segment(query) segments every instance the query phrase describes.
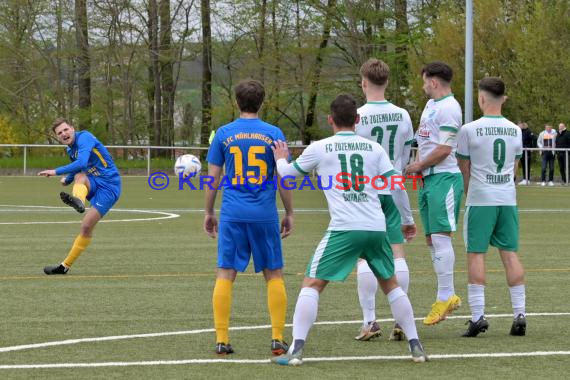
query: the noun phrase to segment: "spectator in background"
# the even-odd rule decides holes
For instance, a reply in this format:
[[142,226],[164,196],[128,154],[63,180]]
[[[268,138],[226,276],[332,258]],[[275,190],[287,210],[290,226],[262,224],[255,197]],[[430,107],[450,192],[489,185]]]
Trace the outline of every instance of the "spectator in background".
[[[560,123],[558,129],[558,135],[556,136],[555,143],[556,148],[565,149],[570,148],[570,135],[567,131],[564,123]],[[562,184],[567,184],[566,169],[566,153],[563,151],[558,151],[557,154],[558,163],[561,176]]]
[[[532,157],[532,151],[527,151],[523,150],[523,154],[519,162],[522,168],[522,173],[523,179],[519,183],[519,185],[530,185],[530,177]],[[528,126],[527,122],[519,122],[518,125],[521,129],[522,133],[522,140],[523,148],[534,148],[536,145],[536,138],[534,134]]]
[[541,186],[546,186],[546,169],[548,165],[548,186],[554,186],[553,180],[554,172],[554,150],[553,150],[556,146],[556,132],[551,125],[547,124],[545,126],[545,130],[540,133],[537,142],[538,148],[542,149],[541,150],[542,161],[541,182]]

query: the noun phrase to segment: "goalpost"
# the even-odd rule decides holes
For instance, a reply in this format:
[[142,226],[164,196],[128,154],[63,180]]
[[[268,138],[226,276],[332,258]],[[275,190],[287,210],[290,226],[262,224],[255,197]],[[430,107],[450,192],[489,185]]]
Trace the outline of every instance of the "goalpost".
[[464,119],[464,124],[471,122],[473,119],[473,0],[466,0],[466,15],[465,48],[465,91],[464,95],[465,99],[464,110],[465,114]]

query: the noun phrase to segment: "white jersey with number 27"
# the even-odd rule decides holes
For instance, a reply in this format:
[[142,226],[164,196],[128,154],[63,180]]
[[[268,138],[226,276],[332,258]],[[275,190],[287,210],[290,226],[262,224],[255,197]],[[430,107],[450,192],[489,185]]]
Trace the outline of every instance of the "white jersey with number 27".
[[[387,153],[396,171],[402,172],[405,167],[408,163],[410,154],[410,149],[405,149],[406,146],[410,147],[413,139],[413,128],[410,116],[406,110],[395,105],[387,101],[370,101],[358,109],[360,120],[356,127],[356,133],[360,136],[380,144]],[[378,191],[381,194],[390,194],[390,188]]]

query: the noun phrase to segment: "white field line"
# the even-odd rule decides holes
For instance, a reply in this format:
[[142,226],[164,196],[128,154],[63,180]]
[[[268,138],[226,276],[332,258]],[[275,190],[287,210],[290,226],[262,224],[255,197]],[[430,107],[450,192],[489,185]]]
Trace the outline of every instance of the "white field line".
[[[197,213],[203,213],[205,209],[199,208],[184,208],[162,209],[139,209],[135,210],[127,209],[114,209],[113,207],[112,211],[135,212],[164,213],[174,213],[178,212]],[[0,212],[20,212],[16,210],[4,210],[3,207],[47,209],[63,209],[73,211],[69,207],[53,206],[16,205],[4,205],[0,204]],[[518,212],[527,213],[542,213],[549,212],[570,213],[570,208],[561,208],[557,209],[545,208],[533,208],[523,209],[519,208]],[[293,211],[301,213],[327,213],[329,212],[328,208],[297,208]],[[412,209],[412,211],[418,213],[419,209]],[[285,209],[278,209],[279,212],[285,212]],[[466,210],[462,209],[459,211],[463,212]]]
[[[171,219],[181,217],[177,214],[163,211],[153,210],[121,209],[112,209],[109,214],[116,212],[161,215],[157,217],[122,219],[104,219],[99,222],[100,223],[131,222],[152,221]],[[9,205],[0,205],[0,213],[7,212],[46,212],[46,211],[59,213],[64,210],[69,210],[69,207],[51,206],[31,206]],[[53,224],[76,224],[81,223],[81,220],[77,220],[73,221],[41,221],[19,222],[0,222],[0,225],[30,225]],[[21,210],[15,209],[2,209],[5,207],[23,208]]]
[[[72,363],[32,364],[0,365],[0,369],[45,369],[68,368],[86,368],[109,367],[148,366],[171,365],[206,364],[269,364],[272,362],[268,359],[189,359],[185,360],[170,360],[148,361],[114,362]],[[429,355],[429,360],[440,359],[486,358],[532,357],[543,356],[565,356],[570,355],[570,351],[536,351],[532,352],[512,352],[490,353],[443,354],[433,354]],[[393,360],[410,360],[410,355],[394,355],[392,356],[357,356],[335,357],[325,357],[303,358],[303,362],[327,362],[350,361]]]
[[[522,213],[545,213],[550,212],[563,213],[570,212],[570,208],[564,209],[536,209],[519,209],[518,211]],[[175,208],[177,209],[170,209],[144,210],[147,211],[174,212],[189,213],[203,213],[205,209],[199,208],[189,208],[181,209]],[[322,208],[295,208],[293,212],[304,213],[328,213],[330,210]],[[412,209],[412,212],[419,213],[419,209]],[[282,213],[286,211],[283,209],[278,209],[278,211]],[[464,213],[465,209],[461,209],[460,212]]]
[[[138,334],[100,337],[82,338],[31,344],[3,347],[0,348],[0,353],[42,348],[48,347],[70,345],[84,343],[144,338],[163,337],[167,336],[190,335],[214,332],[212,327],[207,329],[188,330],[168,332],[148,333]],[[357,324],[361,324],[363,320],[351,320],[347,321],[323,321],[314,323],[317,325],[334,325]],[[258,325],[256,326],[248,326],[230,327],[230,330],[235,331],[270,329],[272,325]],[[570,316],[570,312],[560,312],[558,313],[527,313],[526,315],[530,317],[545,317]],[[510,312],[509,314],[494,314],[486,315],[487,318],[514,318]],[[446,317],[448,319],[468,319],[471,315],[455,315]],[[386,319],[378,319],[377,322],[391,322],[395,320],[388,318]],[[291,324],[287,324],[286,327],[291,327]],[[421,320],[424,318],[416,318],[416,320]]]
[[[570,208],[560,209],[542,209],[535,208],[531,209],[519,209],[518,211],[522,213],[545,213],[549,212],[566,213],[566,212],[570,213]],[[204,210],[200,208],[187,208],[185,209],[168,209],[152,210],[152,211],[175,212],[200,213],[204,213]],[[293,212],[304,213],[328,213],[330,210],[323,208],[295,208]],[[419,213],[419,209],[412,209],[412,212]],[[282,213],[286,210],[282,209],[277,210]],[[460,212],[464,213],[465,209],[461,209]]]

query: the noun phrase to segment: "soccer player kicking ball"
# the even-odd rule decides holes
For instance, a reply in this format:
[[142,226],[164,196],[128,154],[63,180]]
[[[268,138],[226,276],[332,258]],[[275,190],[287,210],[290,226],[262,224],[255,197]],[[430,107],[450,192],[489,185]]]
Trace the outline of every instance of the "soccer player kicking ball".
[[461,300],[454,292],[454,268],[455,258],[451,235],[456,229],[463,189],[462,177],[454,154],[457,145],[456,136],[462,122],[461,107],[454,97],[450,86],[453,75],[452,68],[442,62],[434,62],[425,66],[422,71],[424,93],[430,97],[422,113],[417,134],[418,152],[419,159],[406,167],[406,175],[418,173],[423,174],[423,186],[418,193],[418,203],[427,243],[430,251],[434,270],[437,276],[437,296],[431,310],[422,322],[426,325],[434,325],[445,319],[447,315],[461,306]]
[[73,183],[72,195],[61,191],[60,196],[63,202],[73,208],[80,213],[85,213],[85,200],[90,200],[91,207],[84,216],[81,224],[80,233],[76,238],[71,249],[64,261],[60,264],[45,267],[44,272],[49,275],[60,274],[66,274],[74,262],[91,242],[93,231],[96,225],[114,205],[119,199],[121,192],[121,178],[112,158],[103,144],[97,140],[95,136],[87,131],[76,132],[71,124],[59,117],[53,124],[52,129],[60,143],[67,145],[66,151],[73,163],[50,170],[41,171],[38,175],[47,177],[66,174],[61,180],[62,185],[66,186]]
[[286,162],[289,155],[287,146],[284,142],[276,141],[274,151],[278,172],[282,177],[305,175],[315,168],[320,177],[333,178],[336,185],[325,191],[331,219],[327,230],[308,265],[296,305],[293,320],[293,342],[286,354],[271,358],[273,362],[282,365],[302,365],[302,354],[309,331],[316,320],[320,295],[330,281],[344,281],[351,272],[359,258],[366,260],[377,279],[390,304],[393,316],[408,338],[412,359],[416,362],[426,361],[427,357],[418,338],[411,304],[405,292],[399,287],[394,274],[394,262],[390,244],[387,237],[385,221],[378,195],[378,186],[370,183],[382,175],[388,178],[396,173],[386,153],[380,145],[355,134],[355,125],[358,121],[356,102],[348,95],[339,95],[331,104],[331,112],[328,121],[336,135],[313,143],[307,147],[298,159],[292,163]]
[[516,204],[516,191],[514,181],[515,169],[522,154],[522,133],[519,127],[505,118],[501,114],[502,105],[505,101],[505,86],[501,78],[487,77],[480,81],[478,87],[479,91],[478,102],[484,116],[477,120],[462,127],[458,136],[457,156],[464,181],[464,186],[467,196],[464,220],[464,238],[467,252],[468,266],[468,301],[473,314],[464,337],[474,337],[488,329],[489,325],[484,316],[485,298],[485,255],[490,245],[498,248],[506,273],[507,283],[510,289],[511,300],[514,313],[514,320],[510,331],[511,335],[524,336],[526,331],[524,271],[516,253],[518,248],[518,210]]
[[[234,350],[229,340],[229,326],[232,297],[232,289],[237,273],[245,271],[252,255],[256,272],[262,271],[267,284],[267,301],[272,327],[271,351],[275,356],[287,352],[288,346],[283,340],[287,305],[286,291],[282,272],[283,262],[281,240],[291,233],[293,226],[292,193],[284,189],[275,180],[275,162],[271,148],[274,141],[279,139],[284,140],[284,135],[279,128],[261,121],[257,116],[266,94],[263,85],[255,80],[241,81],[235,88],[235,97],[241,115],[238,119],[218,129],[213,139],[207,156],[209,176],[215,178],[211,188],[206,185],[204,231],[213,238],[217,237],[218,223],[214,213],[215,198],[219,187],[223,187],[224,191],[220,213],[217,272],[212,302],[216,335],[216,354],[221,355],[233,354]],[[286,212],[280,227],[276,205],[276,192],[278,188]],[[220,182],[224,165],[226,174]]]
[[[385,99],[385,91],[388,84],[389,68],[387,64],[380,60],[372,58],[365,62],[360,69],[362,89],[368,102],[357,110],[361,121],[356,125],[356,133],[360,136],[379,143],[389,155],[390,160],[396,171],[401,173],[409,161],[413,136],[413,129],[411,120],[407,111],[391,103]],[[416,234],[416,227],[413,217],[407,192],[398,186],[388,186],[383,190],[379,190],[380,201],[385,218],[388,237],[394,256],[395,273],[398,283],[404,292],[408,293],[410,277],[405,257],[404,244],[405,240],[410,241]],[[363,325],[355,340],[366,341],[381,335],[381,330],[376,320],[376,295],[378,287],[377,279],[365,260],[360,259],[358,263],[357,274],[357,285],[359,300],[363,315]],[[396,324],[392,330],[389,339],[399,341],[404,340],[405,336],[400,326]]]

